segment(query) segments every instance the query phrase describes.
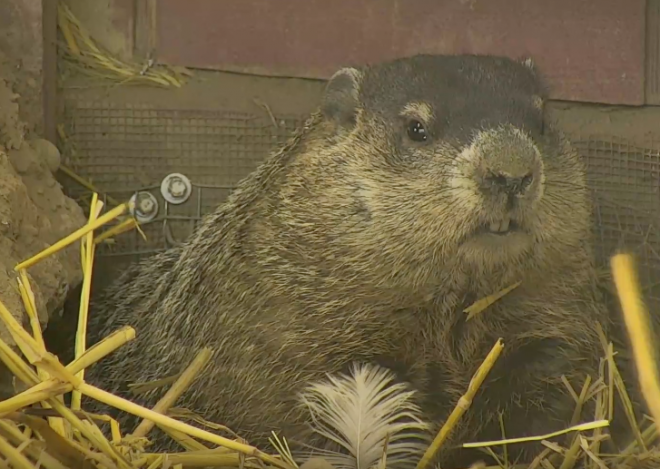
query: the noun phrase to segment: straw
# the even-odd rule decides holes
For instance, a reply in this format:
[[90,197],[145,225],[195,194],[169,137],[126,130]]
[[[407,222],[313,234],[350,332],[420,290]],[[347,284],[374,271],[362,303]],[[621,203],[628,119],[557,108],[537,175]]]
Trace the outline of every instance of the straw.
[[[59,170],[75,181],[83,187],[87,189],[93,193],[100,193],[101,191],[93,184],[91,182],[80,176],[71,169],[64,165],[60,165]],[[110,196],[106,195],[107,201],[114,205],[120,205],[118,201]],[[60,132],[60,137],[62,137],[64,133]]]
[[469,383],[467,392],[462,396],[447,420],[441,428],[433,441],[417,464],[416,469],[424,469],[431,461],[460,419],[470,406],[475,396],[483,382],[499,357],[504,347],[500,338],[493,347]]
[[[70,422],[74,429],[78,430],[88,440],[108,456],[122,468],[130,468],[129,464],[110,444],[105,438],[100,438],[94,433],[90,431],[89,426],[84,424],[74,413],[55,398],[51,397],[46,400],[60,415]],[[4,341],[0,340],[0,358],[15,374],[22,381],[26,384],[34,386],[39,383],[38,375],[26,364],[16,354]],[[69,376],[73,379],[73,374]]]
[[120,397],[107,392],[86,383],[79,383],[78,388],[82,393],[103,403],[109,405],[147,420],[151,420],[157,424],[167,428],[170,428],[200,439],[231,449],[249,456],[254,456],[270,464],[283,469],[293,469],[288,465],[280,460],[262,452],[252,446],[222,437],[182,422],[176,420],[140,406]]
[[632,255],[618,254],[611,259],[611,264],[614,281],[618,293],[638,372],[637,374],[642,393],[650,410],[655,422],[660,422],[660,380],[658,373],[656,354],[654,346],[657,342],[652,338],[652,328],[648,313],[644,305]]
[[10,444],[7,440],[0,436],[0,453],[7,457],[8,461],[11,462],[12,466],[16,469],[34,469],[34,467],[29,460],[23,454]]
[[125,213],[129,208],[128,204],[121,204],[97,219],[93,222],[86,225],[29,259],[19,264],[15,268],[16,271],[29,268],[45,258],[65,248],[71,244],[79,240],[88,233],[95,230]]
[[192,75],[191,71],[183,67],[174,67],[165,65],[155,64],[150,60],[145,63],[136,63],[120,60],[99,46],[67,6],[60,2],[58,6],[58,25],[64,39],[64,43],[62,49],[69,64],[81,72],[107,80],[116,80],[120,84],[126,84],[133,83],[154,85],[162,87],[182,87],[185,82],[185,77]]
[[[36,342],[21,327],[0,302],[0,316],[23,352],[31,363],[44,367],[52,374],[61,380],[69,383],[82,393],[105,404],[154,422],[159,425],[179,431],[187,434],[234,450],[249,456],[254,456],[275,466],[285,469],[290,469],[289,465],[248,445],[234,441],[178,421],[145,408],[83,382],[68,369],[64,367],[50,353],[38,354],[35,351]],[[49,403],[79,431],[105,453],[122,466],[128,463],[114,449],[107,440],[101,438],[81,422],[73,412],[60,403],[56,399],[50,398]],[[18,370],[27,384],[34,385],[39,382],[38,376],[0,339],[0,348],[3,361],[10,363]]]
[[[66,369],[75,374],[79,371],[90,366],[131,340],[135,337],[135,330],[127,326],[107,337],[102,341],[89,349],[78,359],[69,364]],[[4,414],[44,400],[39,396],[47,396],[57,389],[61,388],[63,393],[68,392],[72,390],[72,385],[60,382],[53,378],[51,378],[46,381],[42,381],[31,388],[7,400],[0,402],[0,416]],[[17,377],[20,373],[20,368],[15,367],[13,371]]]
[[18,429],[16,425],[11,422],[4,420],[0,420],[0,434],[9,442],[14,445],[18,445],[22,448],[22,452],[36,460],[39,460],[42,465],[47,469],[69,469],[37,445],[31,444],[35,441],[32,440]]
[[[24,304],[25,309],[27,313],[32,331],[33,336],[39,345],[41,349],[45,351],[45,345],[37,312],[35,297],[25,270],[20,270],[18,279],[19,291]],[[66,426],[64,420],[54,417],[50,417],[49,423],[53,429],[63,436],[69,435],[69,430]],[[42,381],[48,379],[48,375],[44,370],[38,369],[39,377]],[[45,401],[42,405],[45,408],[51,408]],[[58,399],[63,402],[61,398]]]
[[498,446],[518,443],[547,440],[572,432],[578,432],[592,430],[609,426],[609,421],[604,419],[596,421],[572,426],[568,428],[553,432],[541,435],[517,438],[514,438],[481,442],[467,443],[460,445],[465,448],[474,448]]
[[482,312],[490,306],[509,293],[518,287],[523,282],[519,281],[507,287],[500,291],[488,296],[478,300],[470,306],[464,309],[464,313],[468,315],[466,321],[471,319]]
[[[167,411],[192,383],[199,373],[208,362],[210,360],[212,351],[208,348],[205,348],[200,351],[192,362],[168,391],[158,402],[154,407],[152,411],[165,415]],[[153,421],[147,420],[143,420],[132,434],[132,436],[138,438],[146,436],[153,427],[155,425]]]
[[[79,358],[85,351],[86,345],[86,336],[93,269],[94,253],[95,248],[93,231],[89,231],[85,236],[84,241],[84,256],[82,256],[84,265],[83,272],[83,279],[80,302],[78,324],[75,342],[75,358]],[[93,223],[98,217],[103,207],[103,202],[98,200],[98,194],[94,192],[91,203],[88,224]],[[71,408],[78,411],[81,407],[81,394],[75,389],[72,394]],[[76,375],[80,380],[84,379],[84,369],[79,371]]]
[[99,244],[105,241],[122,233],[130,230],[138,226],[137,220],[131,217],[125,220],[113,227],[105,231],[99,235],[94,239],[94,244]]

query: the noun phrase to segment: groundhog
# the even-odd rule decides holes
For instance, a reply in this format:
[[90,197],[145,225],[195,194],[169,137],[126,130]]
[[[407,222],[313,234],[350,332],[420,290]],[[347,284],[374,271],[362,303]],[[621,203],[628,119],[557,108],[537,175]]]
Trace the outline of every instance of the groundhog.
[[[502,337],[505,349],[455,432],[453,441],[500,439],[500,412],[508,438],[542,434],[565,427],[571,421],[576,403],[561,380],[563,374],[578,392],[588,374],[595,378],[603,351],[594,324],[606,321],[597,288],[591,242],[591,206],[583,164],[562,134],[543,119],[544,85],[531,63],[493,56],[462,55],[419,55],[373,65],[339,70],[327,83],[319,108],[289,142],[240,183],[224,204],[206,216],[185,244],[138,264],[93,305],[89,324],[91,344],[127,323],[136,328],[137,338],[88,370],[86,377],[93,384],[151,407],[165,391],[155,390],[136,398],[127,392],[127,383],[161,379],[182,371],[203,345],[214,349],[212,362],[176,404],[227,426],[253,444],[267,449],[272,430],[292,441],[308,441],[307,415],[296,395],[308,383],[345,370],[356,361],[388,367],[417,390],[424,413],[437,425],[444,422],[493,345]],[[464,309],[477,300],[517,283],[522,284],[469,321]],[[152,434],[156,450],[174,449],[169,438]],[[124,413],[119,418],[126,433],[136,421]],[[442,461],[458,461],[447,442]],[[524,446],[514,446],[508,455],[530,456]]]

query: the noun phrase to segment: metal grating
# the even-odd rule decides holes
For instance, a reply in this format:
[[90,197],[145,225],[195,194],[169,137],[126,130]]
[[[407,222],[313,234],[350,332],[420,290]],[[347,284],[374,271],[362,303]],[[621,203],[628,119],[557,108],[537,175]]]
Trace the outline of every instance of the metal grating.
[[[137,232],[117,238],[117,244],[99,251],[99,256],[127,256],[131,258],[161,250],[186,237],[201,216],[223,201],[237,182],[249,173],[277,146],[282,144],[292,131],[303,123],[306,116],[257,117],[252,115],[220,111],[156,109],[143,105],[118,105],[105,102],[90,103],[71,99],[65,106],[64,121],[69,147],[65,154],[71,155],[70,163],[82,177],[91,179],[100,189],[120,200],[127,200],[134,191],[148,189],[158,198],[161,209],[158,219],[143,228],[149,241],[142,240]],[[634,143],[611,135],[569,135],[575,147],[586,160],[590,185],[593,191],[595,206],[596,253],[600,265],[606,268],[609,257],[619,248],[633,249],[639,257],[642,280],[647,287],[647,297],[660,300],[660,163],[660,142],[648,136],[647,141]],[[167,206],[160,194],[158,187],[163,177],[172,172],[181,172],[190,178],[194,187],[191,199],[181,206]],[[86,194],[78,188],[77,195]]]
[[574,146],[585,159],[588,167],[588,180],[594,196],[595,216],[594,233],[596,237],[596,253],[599,264],[609,269],[609,257],[619,249],[634,251],[638,258],[640,273],[647,297],[655,302],[660,300],[660,141],[650,135],[641,144],[611,135],[591,135],[584,137],[577,135],[569,136]]
[[[88,102],[72,99],[65,102],[63,122],[67,139],[63,142],[69,165],[81,176],[91,181],[105,194],[122,201],[127,200],[138,190],[148,190],[158,198],[160,211],[157,219],[142,226],[147,242],[136,232],[118,237],[115,245],[100,248],[98,256],[140,256],[158,251],[186,238],[199,218],[223,201],[237,182],[249,174],[273,149],[284,143],[294,130],[302,125],[306,116],[261,117],[249,114],[211,110],[189,110],[156,108],[145,105],[120,105],[110,102]],[[184,173],[193,183],[193,191],[189,200],[180,205],[167,204],[160,193],[160,183],[165,176],[173,172]],[[70,185],[70,196],[80,199],[88,196],[88,191],[78,186]]]

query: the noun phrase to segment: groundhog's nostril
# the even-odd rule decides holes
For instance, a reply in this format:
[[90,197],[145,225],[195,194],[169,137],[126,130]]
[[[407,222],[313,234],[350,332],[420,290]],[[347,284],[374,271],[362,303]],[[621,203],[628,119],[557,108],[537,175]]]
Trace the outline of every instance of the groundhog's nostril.
[[507,193],[511,195],[522,194],[530,186],[533,181],[533,174],[529,173],[522,177],[513,177],[499,173],[490,173],[485,178],[487,183],[494,189],[498,191]]

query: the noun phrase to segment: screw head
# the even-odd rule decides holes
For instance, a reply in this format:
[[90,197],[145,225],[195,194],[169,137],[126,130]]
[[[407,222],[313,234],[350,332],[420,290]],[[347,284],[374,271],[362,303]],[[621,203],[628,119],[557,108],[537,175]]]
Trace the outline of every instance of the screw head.
[[169,191],[173,197],[179,198],[185,195],[186,191],[186,185],[183,180],[179,177],[175,176],[170,179],[168,186]]
[[142,213],[147,214],[152,212],[155,206],[155,205],[152,200],[147,198],[140,201],[140,203],[139,208]]
[[156,208],[156,204],[151,195],[147,193],[142,192],[137,195],[136,200],[136,209],[143,215],[150,215]]
[[178,205],[184,203],[190,197],[192,190],[192,185],[188,178],[184,175],[179,173],[171,173],[162,180],[160,187],[161,194],[167,203]]

